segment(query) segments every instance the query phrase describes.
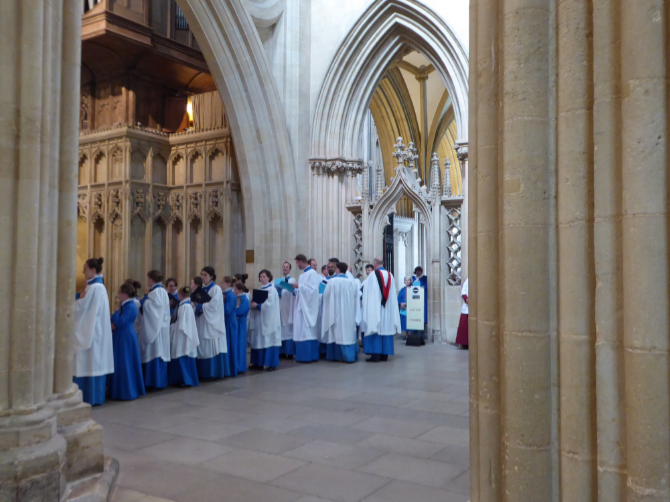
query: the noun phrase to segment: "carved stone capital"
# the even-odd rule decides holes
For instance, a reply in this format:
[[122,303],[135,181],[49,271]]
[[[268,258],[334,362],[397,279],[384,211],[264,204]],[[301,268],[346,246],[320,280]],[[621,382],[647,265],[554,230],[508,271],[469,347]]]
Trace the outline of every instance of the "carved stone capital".
[[347,173],[360,174],[366,166],[363,161],[339,159],[310,159],[309,163],[312,170],[315,174],[330,174]]
[[468,158],[468,144],[466,143],[457,143],[455,147],[456,154],[459,161],[462,162],[466,161]]

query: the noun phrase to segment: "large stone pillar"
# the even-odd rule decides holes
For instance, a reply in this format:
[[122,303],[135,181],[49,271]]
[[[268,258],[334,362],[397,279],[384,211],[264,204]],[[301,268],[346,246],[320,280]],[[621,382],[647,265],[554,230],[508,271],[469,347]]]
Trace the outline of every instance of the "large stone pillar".
[[471,3],[470,209],[470,333],[472,502],[587,501],[591,502],[670,501],[670,244],[668,144],[670,88],[668,54],[670,23],[666,1],[581,0],[479,0]]
[[81,393],[72,382],[71,345],[75,283],[77,180],[81,2],[77,0],[56,0],[49,2],[34,0],[8,0],[0,5],[3,28],[0,35],[0,272],[9,300],[0,305],[0,500],[57,501],[68,494],[68,483],[103,471],[102,430],[90,417],[90,406],[82,404]]

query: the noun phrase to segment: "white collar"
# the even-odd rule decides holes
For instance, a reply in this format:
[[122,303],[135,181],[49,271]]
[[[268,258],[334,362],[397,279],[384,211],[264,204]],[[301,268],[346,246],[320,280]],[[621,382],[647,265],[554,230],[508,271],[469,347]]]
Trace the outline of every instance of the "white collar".
[[121,304],[122,306],[129,302],[133,301],[134,303],[134,298],[129,298],[126,300]]

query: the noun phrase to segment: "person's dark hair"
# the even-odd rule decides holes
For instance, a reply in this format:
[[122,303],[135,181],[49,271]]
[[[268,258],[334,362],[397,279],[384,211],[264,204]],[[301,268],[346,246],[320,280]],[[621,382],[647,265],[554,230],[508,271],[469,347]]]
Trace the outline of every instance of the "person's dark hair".
[[85,263],[87,267],[91,269],[96,271],[97,274],[101,273],[104,259],[102,257],[98,258],[94,258],[88,259]]
[[172,278],[168,278],[166,282],[166,286],[169,286],[171,282],[174,282],[175,286],[178,286],[178,282],[174,278],[170,277]]
[[247,287],[241,282],[237,282],[236,284],[235,282],[234,288],[243,292],[246,293],[249,291]]
[[336,264],[340,263],[339,259],[337,258],[331,258],[327,261],[330,263],[334,263]]
[[123,283],[129,285],[133,290],[133,294],[129,294],[129,297],[134,298],[136,297],[138,292],[141,290],[142,286],[140,282],[133,279],[128,279]]
[[374,269],[374,266],[371,264],[366,264],[365,268],[366,270],[369,269]]
[[185,286],[181,288],[180,287],[179,292],[188,297],[191,293],[191,289],[189,286]]
[[147,273],[147,277],[151,279],[156,283],[160,283],[163,281],[164,277],[160,271],[153,269],[155,270],[152,270]]
[[216,280],[216,276],[214,268],[210,266],[207,266],[202,269],[202,270],[212,277],[212,281],[214,281]]
[[327,265],[323,265],[321,268],[321,272],[323,273],[325,269],[326,270],[327,269]]
[[234,278],[238,281],[244,284],[245,284],[247,279],[248,279],[248,274],[244,273],[239,273],[234,275]]
[[198,287],[202,287],[203,285],[203,281],[201,277],[199,276],[197,276],[192,279],[192,280],[196,285]]
[[340,273],[345,274],[347,274],[346,273],[348,269],[348,265],[344,262],[340,262],[336,265]]
[[316,264],[316,259],[314,258],[310,258],[306,261],[311,265],[312,262],[315,262]]
[[284,263],[284,264],[288,264],[290,269],[292,269],[292,265],[287,261],[285,262]]
[[423,268],[420,266],[416,266],[418,267],[415,267],[414,271],[415,273],[419,272],[423,273]]
[[309,262],[304,254],[298,254],[295,258],[296,261],[307,262]]
[[232,286],[234,284],[235,280],[234,278],[229,276],[224,276],[226,277],[223,277],[222,281]]
[[119,288],[119,293],[121,293],[125,294],[130,298],[134,298],[136,295],[136,291],[132,284],[128,283],[129,282],[124,282]]
[[261,274],[265,274],[271,282],[273,280],[273,276],[271,272],[269,270],[265,269],[264,269],[259,272],[259,280]]

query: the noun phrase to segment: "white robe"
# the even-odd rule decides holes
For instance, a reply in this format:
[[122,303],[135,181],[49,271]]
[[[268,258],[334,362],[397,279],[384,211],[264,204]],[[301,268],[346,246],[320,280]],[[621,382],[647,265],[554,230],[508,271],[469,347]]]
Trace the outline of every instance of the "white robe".
[[199,338],[199,344],[197,348],[197,358],[202,359],[208,359],[216,356],[221,353],[228,353],[226,334],[224,306],[222,290],[218,285],[214,284],[208,291],[211,301],[203,305],[203,312],[196,320]]
[[311,269],[301,275],[298,280],[299,288],[297,292],[293,317],[293,338],[295,342],[299,342],[315,340],[319,339],[318,323],[320,298],[319,291],[319,287],[322,277]]
[[335,343],[339,345],[352,345],[357,343],[357,326],[361,321],[361,314],[358,287],[354,281],[345,277],[338,277],[330,280],[323,294],[322,335],[323,343]]
[[159,357],[164,361],[170,362],[170,311],[168,294],[163,287],[157,287],[148,293],[148,297],[143,304],[143,319],[142,334],[140,337],[140,351],[142,358],[142,363],[147,363]]
[[[295,302],[297,294],[293,294],[286,290],[282,290],[281,296],[279,297],[282,331],[281,340],[293,340],[293,322],[292,313],[295,307]],[[294,278],[290,278],[288,283],[292,285],[297,282]]]
[[274,347],[281,347],[282,343],[282,330],[279,300],[279,296],[274,286],[271,284],[261,289],[268,291],[268,296],[267,301],[263,302],[260,309],[251,309],[249,316],[251,318],[248,337],[252,349],[264,349]]
[[189,299],[180,302],[177,313],[177,321],[170,326],[171,338],[171,358],[177,359],[183,356],[196,357],[199,340],[195,317],[193,309]]
[[91,377],[109,374],[114,372],[113,346],[108,295],[105,286],[99,283],[87,285],[84,298],[75,301],[74,351],[76,352],[75,356],[74,377]]
[[468,279],[466,279],[466,280],[463,284],[461,291],[461,302],[462,300],[461,314],[465,314],[468,315],[469,313],[469,307],[468,303],[465,302],[462,297],[464,296],[468,296]]
[[397,299],[397,293],[393,277],[390,272],[383,270],[382,275],[386,286],[390,279],[390,289],[388,299],[384,308],[381,304],[382,295],[375,272],[370,274],[364,283],[363,298],[363,313],[361,325],[361,330],[365,332],[365,336],[376,334],[384,336],[391,336],[401,333],[401,324]]

